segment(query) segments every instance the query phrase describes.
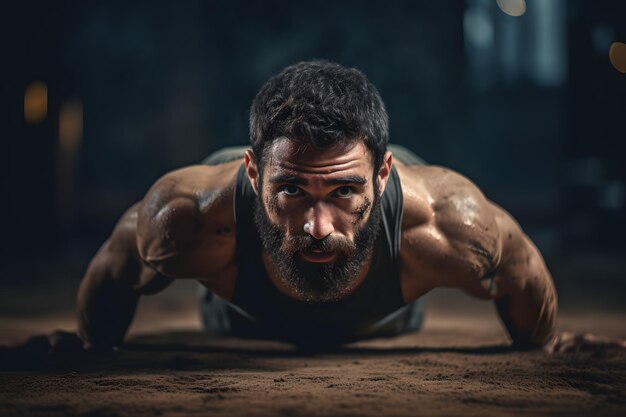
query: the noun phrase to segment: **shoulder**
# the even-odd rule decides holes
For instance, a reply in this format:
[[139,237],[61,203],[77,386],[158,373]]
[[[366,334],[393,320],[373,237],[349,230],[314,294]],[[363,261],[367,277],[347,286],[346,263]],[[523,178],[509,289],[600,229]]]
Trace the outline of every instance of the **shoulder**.
[[236,184],[236,177],[241,161],[214,166],[199,165],[182,168],[171,172],[158,179],[147,193],[138,209],[137,230],[137,245],[142,258],[153,265],[176,259],[180,261],[182,257],[203,249],[207,249],[207,245],[223,245],[234,240],[235,225],[233,211],[233,200]]
[[437,166],[401,166],[396,167],[401,179],[404,199],[403,241],[405,256],[422,256],[427,253],[425,262],[431,264],[435,270],[442,271],[435,280],[444,280],[443,284],[453,284],[450,280],[479,278],[491,272],[498,261],[500,250],[498,226],[493,207],[476,185],[466,177],[448,168]]
[[241,164],[238,160],[227,164],[215,166],[195,165],[182,168],[169,172],[156,181],[146,194],[143,203],[143,209],[149,209],[158,210],[163,202],[170,202],[179,198],[186,198],[194,201],[200,209],[209,209],[219,205],[222,199],[234,193],[237,172]]
[[401,180],[405,207],[403,225],[403,229],[409,229],[432,221],[441,227],[459,226],[473,224],[478,220],[493,219],[493,210],[491,205],[477,186],[466,177],[448,168],[437,166],[398,166],[397,170]]
[[[198,215],[209,215],[213,218],[217,219],[227,220],[229,211],[232,215],[232,200],[236,185],[236,176],[241,163],[236,162],[215,166],[195,165],[171,171],[156,181],[146,194],[142,202],[140,212],[144,217],[153,218],[162,218],[161,220],[177,215],[178,210],[185,210]],[[224,219],[220,214],[224,214]]]

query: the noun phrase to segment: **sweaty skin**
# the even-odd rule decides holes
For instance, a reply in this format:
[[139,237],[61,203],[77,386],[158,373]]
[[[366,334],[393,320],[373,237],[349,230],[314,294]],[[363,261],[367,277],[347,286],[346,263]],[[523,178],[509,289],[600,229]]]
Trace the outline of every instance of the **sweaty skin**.
[[[355,232],[368,218],[375,192],[382,194],[394,163],[401,180],[404,199],[401,245],[401,289],[407,304],[437,287],[458,287],[477,297],[493,300],[514,344],[521,347],[553,346],[557,303],[553,282],[540,253],[508,213],[485,198],[478,188],[464,177],[446,168],[431,166],[407,166],[394,162],[391,153],[387,151],[382,168],[374,173],[370,154],[363,142],[356,140],[345,146],[335,146],[323,150],[308,148],[286,138],[275,140],[267,151],[260,177],[258,164],[250,150],[243,159],[254,191],[261,194],[270,220],[283,228],[286,236],[308,234],[319,239],[329,235],[351,240]],[[192,166],[171,172],[157,181],[142,200],[127,211],[93,259],[81,283],[78,298],[79,335],[89,346],[113,346],[121,343],[132,319],[139,295],[160,292],[175,278],[194,278],[227,301],[233,295],[238,268],[235,261],[236,233],[233,205],[236,175],[242,160],[217,166]],[[282,292],[295,299],[303,297],[281,279],[268,254],[264,252],[263,260],[271,281]],[[369,257],[359,274],[342,290],[340,297],[347,296],[362,283],[370,264]],[[323,254],[302,254],[305,260],[326,259]]]

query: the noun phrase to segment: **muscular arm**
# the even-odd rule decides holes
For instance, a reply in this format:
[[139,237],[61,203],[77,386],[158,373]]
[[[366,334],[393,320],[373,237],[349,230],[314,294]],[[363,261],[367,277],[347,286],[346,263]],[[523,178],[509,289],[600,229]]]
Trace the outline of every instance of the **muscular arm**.
[[216,167],[196,166],[174,171],[160,179],[149,191],[139,209],[137,227],[137,245],[141,258],[159,272],[167,276],[179,278],[201,278],[205,280],[218,279],[224,274],[226,269],[234,267],[235,239],[235,227],[232,202],[236,169],[241,162]]
[[77,302],[78,324],[78,334],[88,347],[99,348],[108,348],[121,343],[132,320],[140,295],[155,293],[167,287],[172,280],[163,276],[144,264],[139,257],[136,245],[136,226],[138,203],[125,213],[116,226],[111,236],[102,246],[92,260],[80,284]]
[[498,227],[502,249],[502,256],[492,277],[482,279],[479,284],[473,282],[461,286],[469,293],[482,298],[494,299],[499,314],[515,345],[521,347],[543,346],[554,339],[557,308],[557,297],[551,276],[539,251],[508,213],[495,205],[491,204]]
[[403,236],[403,245],[408,246],[408,250],[403,250],[403,262],[409,270],[420,271],[414,285],[408,284],[409,294],[420,295],[433,288],[443,286],[460,288],[477,297],[494,300],[501,318],[515,345],[521,347],[542,346],[551,341],[554,336],[557,303],[554,285],[540,253],[509,214],[486,199],[470,181],[458,174],[440,167],[417,167],[405,174],[408,189]]
[[102,246],[91,262],[79,288],[78,307],[79,334],[86,344],[104,348],[120,344],[132,320],[140,295],[158,292],[167,286],[175,278],[203,278],[209,282],[213,280],[220,282],[220,275],[234,254],[234,222],[232,218],[232,208],[227,195],[229,178],[221,169],[199,166],[182,169],[165,175],[148,192],[141,203],[136,204],[124,214],[116,226],[111,236]]

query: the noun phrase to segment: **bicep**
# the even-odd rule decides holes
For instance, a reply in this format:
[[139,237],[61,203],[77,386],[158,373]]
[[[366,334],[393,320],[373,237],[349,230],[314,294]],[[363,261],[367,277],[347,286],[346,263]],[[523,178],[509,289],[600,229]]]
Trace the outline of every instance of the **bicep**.
[[462,286],[477,282],[484,278],[493,274],[500,260],[501,252],[501,237],[496,217],[489,202],[475,185],[463,177],[459,177],[450,181],[449,190],[447,194],[439,198],[434,205],[435,217],[434,226],[441,237],[439,245],[440,249],[439,256],[446,260],[449,279],[448,286]]
[[183,184],[175,171],[165,176],[155,183],[147,193],[138,209],[136,242],[139,254],[143,262],[162,274],[170,276],[178,275],[181,259],[197,248],[203,226],[203,219],[197,196]]
[[177,255],[192,246],[201,225],[201,216],[197,201],[194,196],[177,190],[177,182],[173,179],[166,177],[157,182],[147,193],[138,209],[137,230],[136,241],[140,257],[149,264],[157,263]]
[[505,296],[523,292],[529,284],[537,284],[533,281],[540,281],[544,279],[546,268],[540,253],[536,247],[509,213],[497,205],[490,202],[498,230],[501,252],[498,262],[492,274],[486,276],[475,282],[469,283],[462,287],[466,292],[477,297],[487,299],[497,299]]
[[421,172],[428,195],[423,201],[428,201],[430,208],[430,216],[422,216],[425,220],[406,231],[405,241],[411,249],[412,263],[420,280],[426,282],[428,287],[458,287],[473,286],[483,278],[492,274],[500,261],[501,249],[501,238],[495,214],[489,202],[475,185],[465,177],[446,169],[434,167]]
[[144,262],[163,275],[178,278],[199,278],[213,275],[229,263],[234,255],[234,219],[232,213],[232,196],[227,188],[211,188],[208,184],[205,188],[191,187],[185,178],[172,178],[166,176],[155,184],[145,197],[138,216],[137,244],[140,255]]

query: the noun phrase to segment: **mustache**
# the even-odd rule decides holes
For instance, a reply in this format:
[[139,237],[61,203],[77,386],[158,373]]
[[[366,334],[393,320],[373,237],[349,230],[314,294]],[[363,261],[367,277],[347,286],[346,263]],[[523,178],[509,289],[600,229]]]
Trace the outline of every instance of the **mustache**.
[[337,252],[345,254],[351,254],[357,250],[357,245],[349,240],[340,237],[330,236],[320,240],[314,238],[308,235],[303,235],[299,236],[293,236],[283,239],[282,249],[287,252],[291,253],[300,252],[309,252],[315,250],[326,252]]

